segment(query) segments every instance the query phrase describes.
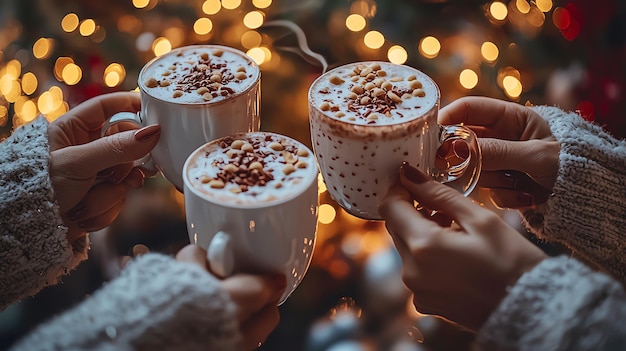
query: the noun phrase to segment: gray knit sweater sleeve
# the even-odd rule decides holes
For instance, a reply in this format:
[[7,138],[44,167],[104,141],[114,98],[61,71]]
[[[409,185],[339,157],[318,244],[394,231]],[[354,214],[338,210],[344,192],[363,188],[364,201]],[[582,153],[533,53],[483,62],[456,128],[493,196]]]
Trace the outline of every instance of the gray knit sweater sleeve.
[[522,276],[487,321],[478,334],[477,341],[481,350],[498,351],[520,350],[575,351],[601,351],[626,350],[626,296],[620,284],[605,274],[595,272],[577,260],[563,256],[545,259],[532,270]]
[[47,136],[47,122],[43,117],[34,122],[19,128],[6,140],[0,144],[0,310],[19,299],[33,295],[48,285],[56,284],[61,276],[65,274],[85,258],[88,245],[87,237],[70,244],[66,238],[67,229],[60,218],[58,206],[54,199],[52,188],[48,173],[49,154]]
[[626,141],[615,139],[596,125],[585,121],[577,113],[567,113],[555,107],[537,106],[532,108],[548,121],[552,132],[560,144],[559,167],[558,176],[553,190],[553,194],[546,204],[537,210],[527,211],[523,214],[526,224],[538,237],[562,243],[569,247],[580,257],[606,271],[622,282],[626,282]]
[[192,351],[197,350],[228,351],[241,349],[241,339],[235,315],[237,309],[225,292],[219,289],[218,280],[194,264],[180,262],[162,254],[146,254],[131,261],[118,278],[107,284],[78,306],[41,326],[12,348],[12,351],[75,350],[171,350]]

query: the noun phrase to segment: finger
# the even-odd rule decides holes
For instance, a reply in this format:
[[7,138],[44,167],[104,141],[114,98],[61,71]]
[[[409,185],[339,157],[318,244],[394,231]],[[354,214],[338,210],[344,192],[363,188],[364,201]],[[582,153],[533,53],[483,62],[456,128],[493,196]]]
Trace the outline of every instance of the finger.
[[244,346],[246,350],[252,350],[260,346],[267,338],[272,331],[278,326],[280,319],[280,314],[276,305],[271,305],[266,307],[258,313],[246,321],[241,326],[241,331],[244,338]]
[[482,211],[487,211],[476,205],[471,200],[455,190],[438,182],[430,180],[428,176],[408,164],[404,164],[401,168],[401,175],[400,179],[402,184],[420,204],[421,206],[438,212],[442,212],[462,226],[466,223],[471,223],[476,214]]
[[179,251],[176,255],[176,260],[183,262],[193,263],[196,264],[205,270],[208,270],[206,255],[206,251],[200,247],[196,245],[192,244],[188,244]]
[[239,306],[238,313],[239,321],[244,321],[248,319],[259,312],[267,306],[276,306],[286,287],[286,278],[282,275],[263,275],[263,276],[244,274],[237,274],[237,275],[224,279],[221,283],[223,289],[229,293],[233,301]]
[[506,189],[532,193],[545,191],[549,191],[544,188],[533,180],[530,176],[522,172],[510,170],[505,170],[501,171],[483,171],[478,182],[478,187],[493,189]]
[[68,115],[77,117],[76,121],[87,131],[99,130],[105,121],[113,115],[119,112],[138,112],[141,108],[141,102],[139,93],[135,92],[114,92],[116,93],[105,94],[95,97],[80,104],[68,112]]
[[105,213],[120,202],[124,200],[129,188],[126,184],[120,184],[102,183],[91,188],[79,203],[67,212],[68,219],[73,222],[79,222]]
[[132,163],[123,163],[125,164],[120,164],[106,169],[97,173],[96,179],[98,182],[102,182],[107,181],[112,183],[117,184],[124,180],[129,174],[133,168]]
[[125,201],[120,201],[111,207],[110,209],[103,213],[94,217],[78,222],[78,226],[82,229],[89,232],[100,230],[110,225],[117,217],[121,211],[123,207]]
[[133,168],[130,172],[123,180],[124,184],[125,184],[134,189],[138,189],[142,187],[144,183],[145,176],[142,170],[138,168]]
[[148,154],[156,144],[160,135],[160,126],[156,125],[151,125],[135,131],[126,131],[98,139],[88,143],[64,148],[53,151],[59,165],[65,172],[72,173],[80,177],[85,177],[94,176],[96,173],[117,165],[132,162]]
[[448,125],[453,124],[461,124],[483,126],[490,126],[500,121],[505,116],[525,116],[528,108],[524,106],[495,98],[471,96],[458,99],[445,106],[439,111],[438,120],[440,124]]

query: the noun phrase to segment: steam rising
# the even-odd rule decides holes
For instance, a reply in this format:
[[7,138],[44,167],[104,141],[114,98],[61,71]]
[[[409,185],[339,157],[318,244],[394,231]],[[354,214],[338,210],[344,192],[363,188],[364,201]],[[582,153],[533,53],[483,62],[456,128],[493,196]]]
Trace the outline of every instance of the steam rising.
[[275,20],[264,23],[263,27],[280,27],[288,29],[295,34],[298,46],[296,47],[276,47],[276,49],[296,53],[309,63],[322,67],[322,73],[325,73],[328,68],[327,60],[322,55],[312,51],[309,47],[304,31],[295,23],[287,20]]

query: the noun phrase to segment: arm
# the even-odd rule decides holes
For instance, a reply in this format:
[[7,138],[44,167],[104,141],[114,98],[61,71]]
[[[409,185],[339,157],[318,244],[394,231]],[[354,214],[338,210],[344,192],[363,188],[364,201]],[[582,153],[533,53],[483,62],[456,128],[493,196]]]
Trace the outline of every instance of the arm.
[[172,258],[158,254],[146,254],[130,262],[119,277],[104,286],[93,295],[75,308],[41,326],[16,345],[12,350],[85,350],[100,349],[123,350],[240,350],[242,341],[236,316],[237,310],[225,291],[220,289],[218,280],[199,267],[191,263],[176,261]]
[[65,274],[85,258],[89,240],[84,237],[70,244],[66,237],[67,230],[59,214],[59,207],[54,198],[49,175],[49,154],[46,133],[48,125],[42,117],[33,123],[19,128],[6,140],[0,146],[0,217],[0,309],[21,298],[32,295],[48,285],[55,284],[61,275]]
[[574,351],[593,350],[611,350],[622,349],[626,343],[626,324],[619,322],[626,319],[626,296],[618,283],[603,274],[594,272],[576,260],[562,256],[544,260],[532,270],[523,275],[512,288],[481,329],[477,337],[478,344],[485,350],[570,350]]
[[559,165],[557,178],[553,188],[553,193],[545,205],[535,210],[523,211],[526,225],[538,236],[548,240],[562,242],[584,258],[601,267],[622,281],[626,281],[626,251],[625,238],[623,233],[626,226],[626,151],[626,140],[617,140],[597,126],[585,121],[577,113],[567,113],[555,107],[539,106],[532,108],[549,123],[552,132],[560,144]]

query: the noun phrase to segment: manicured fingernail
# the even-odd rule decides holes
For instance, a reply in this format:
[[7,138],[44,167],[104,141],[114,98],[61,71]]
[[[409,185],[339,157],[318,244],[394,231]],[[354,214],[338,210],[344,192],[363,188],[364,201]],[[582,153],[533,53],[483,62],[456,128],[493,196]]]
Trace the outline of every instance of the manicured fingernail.
[[518,197],[518,201],[520,205],[531,206],[535,205],[534,204],[534,197],[532,194],[528,193],[521,193]]
[[421,184],[429,180],[430,178],[416,168],[410,165],[406,162],[403,162],[402,167],[401,165],[401,170],[404,176],[410,181],[416,184]]
[[135,139],[139,141],[146,142],[151,140],[158,136],[160,133],[160,126],[158,125],[149,125],[151,126],[144,127],[136,131],[135,131],[134,135]]
[[87,206],[83,205],[80,205],[69,211],[68,216],[68,217],[71,221],[75,221],[81,218],[87,211]]

